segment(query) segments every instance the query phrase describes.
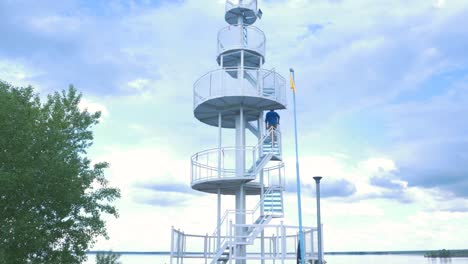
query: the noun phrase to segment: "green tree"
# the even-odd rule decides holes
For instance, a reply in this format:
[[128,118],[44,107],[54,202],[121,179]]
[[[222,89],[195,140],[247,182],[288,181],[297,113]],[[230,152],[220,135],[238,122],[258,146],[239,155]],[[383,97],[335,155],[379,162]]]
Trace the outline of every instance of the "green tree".
[[115,253],[111,252],[99,252],[96,256],[96,264],[120,264],[122,263],[118,261],[120,257],[120,254]]
[[86,259],[86,251],[94,244],[97,237],[102,235],[108,239],[104,221],[101,217],[103,212],[118,217],[117,209],[111,203],[120,196],[120,190],[110,187],[104,176],[104,169],[108,167],[108,163],[97,163],[92,166],[86,154],[93,141],[92,127],[98,123],[101,112],[91,113],[78,109],[81,96],[71,85],[67,91],[57,92],[48,96],[46,102],[42,103],[31,87],[15,87],[0,80],[0,263],[80,263]]

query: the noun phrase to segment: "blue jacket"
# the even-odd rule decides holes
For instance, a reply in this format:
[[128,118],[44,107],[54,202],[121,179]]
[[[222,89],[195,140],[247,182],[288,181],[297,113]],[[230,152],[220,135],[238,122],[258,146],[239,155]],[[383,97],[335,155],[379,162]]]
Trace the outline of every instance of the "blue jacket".
[[280,118],[279,114],[273,111],[270,111],[266,114],[265,121],[268,125],[278,125],[280,120]]

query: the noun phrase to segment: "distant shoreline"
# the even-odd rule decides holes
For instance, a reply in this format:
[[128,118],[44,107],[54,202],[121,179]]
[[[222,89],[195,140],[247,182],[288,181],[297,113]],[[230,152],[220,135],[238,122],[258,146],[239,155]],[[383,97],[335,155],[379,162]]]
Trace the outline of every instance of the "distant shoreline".
[[[410,250],[406,251],[350,251],[328,252],[323,253],[326,255],[419,255],[423,256],[429,252],[433,251],[435,250]],[[170,255],[170,251],[111,251],[114,253],[125,255]],[[451,257],[468,257],[468,249],[456,249],[452,250],[448,250],[454,255]],[[101,252],[110,252],[108,251],[102,251],[89,251],[86,253],[92,255],[97,254]]]

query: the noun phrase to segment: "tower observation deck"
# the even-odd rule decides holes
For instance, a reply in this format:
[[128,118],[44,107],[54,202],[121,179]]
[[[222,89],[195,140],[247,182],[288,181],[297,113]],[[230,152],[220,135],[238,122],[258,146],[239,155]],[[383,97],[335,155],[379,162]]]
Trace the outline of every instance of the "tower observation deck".
[[[217,195],[217,226],[212,234],[204,235],[189,235],[178,230],[172,229],[171,254],[171,263],[182,263],[184,258],[197,258],[204,259],[204,263],[231,263],[242,264],[251,259],[256,259],[262,262],[297,258],[297,227],[281,225],[270,225],[271,220],[283,218],[284,214],[283,194],[285,183],[284,164],[282,160],[282,143],[279,129],[264,129],[263,112],[270,109],[279,110],[286,109],[286,79],[275,71],[262,68],[265,62],[266,38],[263,31],[252,25],[261,17],[262,12],[257,6],[257,0],[227,0],[225,7],[225,21],[229,24],[218,32],[216,61],[220,68],[203,74],[194,84],[193,115],[201,122],[217,128],[217,146],[194,154],[191,158],[191,186],[194,190]],[[317,228],[304,227],[306,259],[317,259],[317,253],[313,251]],[[221,214],[221,202],[224,195],[235,196],[235,209]],[[235,129],[235,146],[225,146],[223,143],[223,129]],[[249,195],[258,200],[257,205],[252,209],[246,207],[246,199]],[[252,146],[246,146],[246,133],[251,133],[256,144]],[[194,248],[188,248],[194,245],[199,245]],[[203,251],[196,250],[203,247]]]

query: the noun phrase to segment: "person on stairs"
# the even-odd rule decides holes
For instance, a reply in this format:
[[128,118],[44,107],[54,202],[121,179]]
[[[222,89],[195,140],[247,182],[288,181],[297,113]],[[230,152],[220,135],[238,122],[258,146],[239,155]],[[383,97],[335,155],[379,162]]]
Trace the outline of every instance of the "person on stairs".
[[279,125],[280,119],[280,118],[279,114],[272,109],[266,114],[265,119],[265,123],[268,133],[270,133],[270,130],[273,136],[272,139],[274,142],[274,130],[276,130],[278,125]]

